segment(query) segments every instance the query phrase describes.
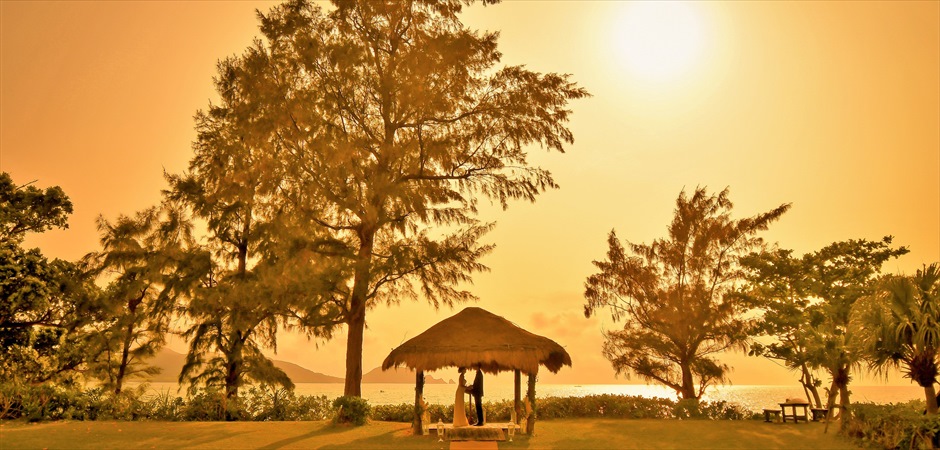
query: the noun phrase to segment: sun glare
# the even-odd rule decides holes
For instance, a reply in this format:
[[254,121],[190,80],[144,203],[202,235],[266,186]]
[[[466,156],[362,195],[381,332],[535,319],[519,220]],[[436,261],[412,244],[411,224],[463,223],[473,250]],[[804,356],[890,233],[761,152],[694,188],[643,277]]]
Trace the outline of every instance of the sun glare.
[[701,13],[694,4],[682,2],[658,1],[642,1],[626,4],[615,23],[614,38],[622,64],[636,77],[652,81],[670,81],[690,71],[702,57],[705,35]]

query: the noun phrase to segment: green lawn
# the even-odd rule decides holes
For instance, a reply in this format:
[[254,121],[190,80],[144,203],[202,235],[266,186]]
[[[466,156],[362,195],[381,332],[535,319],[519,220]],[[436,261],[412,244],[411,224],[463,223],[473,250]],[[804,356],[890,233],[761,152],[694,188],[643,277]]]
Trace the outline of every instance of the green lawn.
[[[0,449],[56,449],[141,448],[145,449],[186,448],[246,448],[269,449],[310,448],[391,449],[447,449],[447,443],[438,443],[436,437],[416,437],[411,435],[409,423],[375,422],[363,427],[337,427],[325,422],[115,422],[111,421],[85,422],[70,421],[36,424],[9,422],[0,425]],[[568,449],[649,449],[658,448],[707,449],[800,448],[827,449],[859,449],[830,429],[828,434],[823,433],[824,424],[773,424],[756,421],[568,419],[538,422],[535,437],[517,436],[513,442],[499,442],[500,449],[530,449],[545,448]]]

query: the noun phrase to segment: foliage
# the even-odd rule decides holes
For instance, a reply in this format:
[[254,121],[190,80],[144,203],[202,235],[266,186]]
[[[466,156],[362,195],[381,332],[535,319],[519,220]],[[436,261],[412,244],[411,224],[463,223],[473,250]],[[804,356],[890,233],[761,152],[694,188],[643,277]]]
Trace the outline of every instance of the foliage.
[[367,401],[361,397],[351,396],[343,396],[335,399],[332,404],[335,411],[333,422],[339,424],[344,424],[348,423],[359,426],[366,424],[371,414],[371,409]]
[[850,322],[853,307],[858,300],[873,293],[882,266],[886,261],[908,253],[907,247],[891,248],[892,237],[888,236],[879,241],[851,240],[833,243],[815,252],[803,256],[809,295],[821,300],[811,307],[819,309],[819,315],[824,319],[816,327],[804,330],[808,337],[811,361],[828,372],[831,382],[826,408],[832,411],[838,395],[843,417],[850,412],[849,407],[850,403],[848,386],[851,380],[851,370],[861,362],[863,357],[862,338],[867,332],[864,328],[854,327]]
[[[677,402],[671,399],[606,394],[580,397],[553,397],[539,398],[537,416],[539,420],[578,418],[649,419],[700,419],[723,420],[742,420],[751,418],[753,414],[739,406],[722,401],[713,402],[681,400]],[[398,405],[379,405],[372,407],[372,420],[412,422],[415,408],[411,404],[403,403]],[[488,422],[508,422],[511,416],[512,400],[484,402]],[[434,404],[428,406],[432,424],[436,422],[441,419],[448,424],[453,416],[453,405],[445,406]]]
[[67,215],[72,211],[71,203],[59,187],[48,188],[44,191],[32,186],[16,186],[9,175],[4,172],[0,174],[0,300],[0,379],[36,383],[52,380],[67,381],[75,378],[76,371],[83,368],[87,353],[87,327],[99,318],[98,289],[80,265],[56,259],[50,262],[38,249],[24,249],[21,245],[27,232],[40,232],[55,228],[67,228]]
[[[293,0],[260,15],[263,38],[248,49],[237,72],[242,81],[234,85],[244,100],[233,112],[244,117],[241,138],[250,145],[266,146],[265,173],[280,177],[275,205],[309,236],[303,247],[327,259],[311,269],[328,275],[321,290],[348,326],[345,395],[360,396],[362,343],[367,310],[382,304],[423,297],[436,307],[472,300],[473,295],[459,287],[474,273],[486,269],[478,260],[493,247],[478,242],[493,225],[478,223],[475,217],[479,197],[497,201],[505,208],[512,199],[534,200],[539,193],[556,185],[549,171],[528,164],[526,146],[537,144],[559,151],[574,138],[565,126],[570,116],[568,101],[588,95],[564,75],[535,73],[520,66],[498,68],[497,34],[471,32],[457,18],[466,2],[430,2],[422,0],[338,1],[329,13],[309,1]],[[320,298],[314,297],[313,314],[317,313]]]
[[325,396],[296,396],[293,391],[265,385],[254,386],[242,397],[232,401],[225,396],[223,391],[217,389],[199,390],[185,398],[173,395],[168,392],[150,393],[146,385],[141,385],[134,389],[125,389],[119,395],[101,386],[85,390],[76,387],[50,383],[31,385],[6,382],[0,384],[0,420],[22,419],[30,421],[79,420],[132,420],[199,421],[226,420],[234,417],[242,420],[267,421],[327,420],[335,417],[334,403]]
[[810,337],[806,330],[815,329],[824,321],[823,312],[820,308],[810,308],[811,303],[804,260],[792,257],[792,250],[778,249],[772,251],[751,254],[741,259],[741,264],[745,268],[747,284],[738,293],[764,314],[754,323],[750,332],[752,336],[773,338],[769,343],[755,340],[750,343],[749,355],[761,356],[782,362],[789,369],[800,373],[800,380],[808,399],[818,408],[823,407],[818,390],[821,382],[815,369],[819,363],[812,359],[810,352]]
[[184,333],[191,343],[181,379],[197,386],[222,386],[230,399],[238,398],[238,388],[250,380],[265,383],[276,383],[289,389],[293,386],[287,376],[262,354],[262,347],[275,348],[278,325],[291,326],[302,325],[311,336],[328,338],[339,321],[335,310],[322,299],[330,297],[321,294],[331,282],[331,271],[322,269],[315,254],[304,248],[302,241],[313,238],[311,232],[297,229],[281,211],[289,208],[289,200],[282,196],[282,175],[275,163],[280,156],[275,145],[270,140],[258,139],[258,122],[264,117],[261,110],[253,109],[248,96],[257,77],[257,60],[250,52],[243,56],[225,59],[219,63],[215,85],[222,102],[196,114],[197,138],[193,145],[194,154],[186,174],[166,176],[172,188],[166,192],[168,198],[186,205],[197,218],[206,221],[209,233],[207,246],[192,250],[205,256],[202,284],[191,291],[186,313],[192,324]]
[[840,411],[847,411],[849,406],[849,384],[853,366],[857,366],[863,357],[862,341],[868,332],[858,323],[849,323],[853,308],[858,300],[872,294],[882,266],[886,261],[909,252],[906,247],[892,248],[892,238],[888,236],[879,241],[851,240],[832,243],[817,251],[794,259],[790,250],[779,250],[773,253],[752,254],[742,261],[748,271],[749,285],[739,293],[764,313],[752,331],[753,335],[770,337],[774,340],[769,343],[755,342],[751,348],[751,354],[760,354],[785,361],[788,367],[801,371],[804,387],[818,399],[816,388],[819,379],[811,372],[817,369],[825,370],[832,379],[826,407],[832,410],[838,395]]
[[938,410],[934,385],[937,381],[938,370],[937,355],[940,344],[940,263],[935,263],[920,270],[913,276],[891,276],[882,281],[874,295],[859,300],[853,313],[854,328],[867,330],[862,336],[862,345],[871,368],[881,371],[901,367],[904,375],[924,388],[928,413],[936,414]]
[[57,186],[46,188],[44,191],[28,184],[21,186],[15,185],[10,175],[5,172],[0,172],[0,241],[11,241],[20,245],[27,232],[42,232],[57,228],[68,228],[67,218],[72,212],[72,203],[61,188]]
[[292,421],[303,420],[328,420],[334,417],[332,402],[325,396],[296,396],[293,390],[263,384],[251,387],[248,391],[245,403],[247,409],[246,413],[253,421],[281,421],[288,420]]
[[860,441],[866,446],[880,447],[885,449],[914,448],[937,448],[940,444],[940,416],[935,414],[929,415],[924,415],[924,401],[913,401],[906,403],[899,403],[887,405],[879,405],[867,403],[853,405],[854,415],[845,423],[840,432],[845,435]]
[[155,355],[163,345],[180,296],[188,290],[188,285],[196,281],[191,269],[192,255],[186,250],[194,245],[192,228],[179,209],[167,204],[160,208],[151,208],[140,212],[133,217],[121,215],[113,224],[102,217],[98,219],[102,250],[87,254],[84,260],[94,274],[110,282],[102,295],[105,316],[93,335],[95,360],[91,367],[93,376],[106,382],[107,387],[120,394],[125,379],[138,373],[155,374],[158,369],[144,365],[144,360]]
[[589,277],[585,283],[585,316],[589,317],[600,309],[608,307],[615,321],[624,320],[624,329],[605,333],[604,354],[618,373],[634,373],[647,380],[673,388],[683,399],[698,399],[709,385],[724,381],[729,368],[712,357],[716,353],[741,346],[747,337],[745,323],[741,316],[748,306],[739,296],[729,295],[743,276],[737,259],[763,244],[762,240],[755,236],[789,209],[789,203],[750,218],[734,220],[729,217],[732,207],[727,188],[716,195],[709,195],[704,188],[697,188],[689,198],[684,191],[677,198],[675,214],[667,238],[654,240],[652,244],[621,244],[614,231],[609,234],[607,259],[593,262],[600,272]]

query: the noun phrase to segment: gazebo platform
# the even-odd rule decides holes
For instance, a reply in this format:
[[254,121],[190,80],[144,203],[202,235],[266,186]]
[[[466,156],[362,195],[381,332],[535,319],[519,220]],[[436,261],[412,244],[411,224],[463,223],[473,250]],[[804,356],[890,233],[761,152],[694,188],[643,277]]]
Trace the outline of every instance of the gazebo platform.
[[[501,422],[499,423],[488,423],[480,427],[473,426],[459,427],[454,428],[452,424],[443,424],[444,438],[449,441],[506,441],[508,432],[509,422]],[[437,437],[437,430],[438,424],[434,423],[429,425],[428,434],[433,437]],[[515,431],[519,433],[518,427]]]

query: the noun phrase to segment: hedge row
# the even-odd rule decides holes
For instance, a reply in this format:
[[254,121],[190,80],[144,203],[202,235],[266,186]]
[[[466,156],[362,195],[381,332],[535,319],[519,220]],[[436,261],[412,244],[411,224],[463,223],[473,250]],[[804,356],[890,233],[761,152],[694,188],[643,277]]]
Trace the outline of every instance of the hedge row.
[[[0,383],[0,419],[24,419],[28,421],[68,420],[148,420],[183,421],[241,420],[252,421],[291,420],[332,420],[362,424],[369,418],[382,421],[412,422],[414,415],[414,404],[369,406],[365,400],[340,397],[332,401],[325,396],[297,396],[291,391],[262,386],[246,389],[238,399],[230,400],[219,390],[203,390],[185,399],[168,393],[147,396],[142,388],[115,395],[98,388],[83,390],[76,387],[49,385],[36,386]],[[753,414],[736,405],[723,402],[693,402],[619,395],[593,395],[584,397],[547,397],[537,399],[537,418],[543,419],[592,417],[674,419],[696,418],[737,420],[751,418]],[[485,402],[487,421],[502,422],[510,420],[512,402],[508,400]],[[441,420],[449,422],[453,416],[453,405],[428,405],[432,423]]]

